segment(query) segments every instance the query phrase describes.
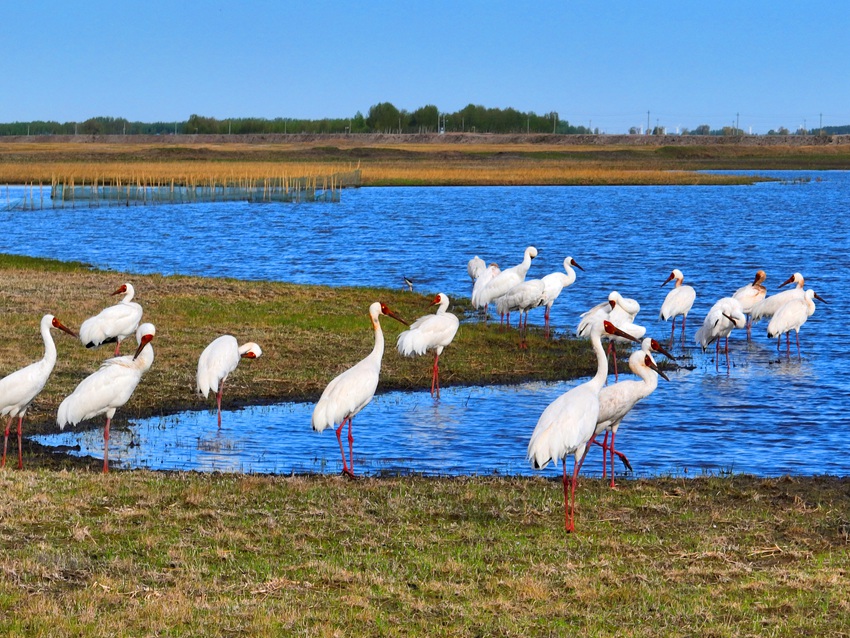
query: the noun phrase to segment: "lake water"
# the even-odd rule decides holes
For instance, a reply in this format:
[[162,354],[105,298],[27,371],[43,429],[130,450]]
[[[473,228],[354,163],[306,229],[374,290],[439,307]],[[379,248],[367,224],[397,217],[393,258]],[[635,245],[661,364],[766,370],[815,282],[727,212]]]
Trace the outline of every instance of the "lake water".
[[[528,277],[538,277],[559,269],[568,254],[586,269],[554,305],[551,322],[560,330],[573,331],[580,312],[605,299],[613,288],[643,305],[637,320],[654,337],[668,338],[670,326],[656,317],[669,286],[660,287],[672,268],[680,268],[698,293],[689,321],[685,365],[624,420],[616,442],[641,475],[734,471],[766,475],[850,474],[850,456],[844,453],[848,426],[850,356],[838,335],[850,290],[846,275],[850,173],[845,172],[765,173],[784,181],[732,187],[645,187],[365,188],[343,192],[340,204],[225,204],[0,212],[0,251],[92,263],[100,267],[144,273],[175,273],[326,284],[401,287],[403,274],[413,279],[420,292],[465,296],[471,290],[465,263],[476,254],[505,268],[518,263],[527,244],[539,248]],[[527,440],[541,412],[552,400],[578,382],[510,387],[446,388],[439,403],[426,393],[382,393],[354,421],[356,469],[363,472],[488,473],[531,474],[524,457]],[[333,433],[316,434],[310,430],[311,405],[287,404],[225,413],[220,433],[213,413],[199,412],[137,422],[129,432],[113,434],[110,457],[134,467],[268,472],[339,471],[339,449]],[[787,357],[764,335],[766,323],[757,324],[750,345],[739,330],[730,339],[731,368],[691,346],[693,335],[712,303],[750,281],[758,268],[766,269],[769,294],[797,270],[830,305],[820,305],[801,331],[802,359]],[[43,444],[81,445],[80,454],[102,455],[100,429],[39,438]],[[586,471],[598,473],[601,454],[594,450]],[[542,309],[531,313],[531,323],[542,324]]]

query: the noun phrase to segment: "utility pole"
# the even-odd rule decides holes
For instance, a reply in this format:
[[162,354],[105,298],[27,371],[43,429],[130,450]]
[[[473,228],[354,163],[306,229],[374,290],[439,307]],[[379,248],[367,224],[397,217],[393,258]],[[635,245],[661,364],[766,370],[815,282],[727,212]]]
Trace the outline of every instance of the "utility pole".
[[739,127],[739,113],[736,113],[736,134],[738,133]]
[[647,114],[647,126],[646,131],[648,135],[650,132],[650,112],[648,109]]

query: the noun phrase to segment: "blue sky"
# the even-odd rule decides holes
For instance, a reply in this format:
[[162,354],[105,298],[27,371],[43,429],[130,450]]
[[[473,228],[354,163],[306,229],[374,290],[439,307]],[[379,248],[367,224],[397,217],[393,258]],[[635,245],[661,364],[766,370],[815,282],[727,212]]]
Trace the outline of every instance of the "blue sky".
[[159,2],[19,0],[4,2],[0,17],[0,122],[39,120],[80,121],[96,116],[124,117],[132,121],[185,121],[192,113],[224,119],[231,117],[299,118],[348,117],[382,101],[410,111],[430,103],[449,113],[470,104],[543,113],[558,111],[560,118],[615,134],[650,123],[668,128],[734,125],[760,134],[772,128],[850,124],[850,81],[846,66],[850,57],[850,1],[663,1],[603,0],[512,2],[503,1],[345,2],[331,0],[242,2],[188,1]]

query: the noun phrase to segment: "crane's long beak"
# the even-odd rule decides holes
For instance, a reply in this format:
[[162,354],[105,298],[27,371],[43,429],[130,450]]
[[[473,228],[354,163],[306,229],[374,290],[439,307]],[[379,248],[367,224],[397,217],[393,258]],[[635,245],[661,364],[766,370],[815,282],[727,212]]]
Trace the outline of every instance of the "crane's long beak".
[[393,311],[391,309],[387,308],[387,312],[385,314],[393,318],[401,323],[406,326],[410,326],[408,325],[410,324]]
[[794,277],[793,276],[791,277],[781,284],[780,284],[779,288],[783,287],[788,284],[793,282],[794,281]]
[[153,338],[153,334],[146,334],[142,336],[141,342],[138,347],[133,357],[134,361],[137,358],[143,349]]
[[671,274],[661,285],[662,288],[667,283],[674,279],[674,276],[671,272]]
[[653,350],[662,354],[669,359],[675,360],[676,358],[670,353],[658,342],[654,338],[651,341],[651,347]]
[[585,269],[578,264],[573,258],[571,261],[571,265],[583,271],[585,271]]
[[605,332],[610,335],[614,335],[622,337],[631,340],[640,344],[640,340],[626,333],[618,328],[613,324],[605,319],[604,326]]
[[669,382],[669,379],[663,371],[659,369],[653,360],[647,355],[645,358],[645,364],[656,372],[660,376]]
[[77,338],[79,336],[74,331],[65,326],[60,322],[58,320],[54,320],[54,327],[61,330],[65,332],[73,337]]
[[828,305],[829,305],[829,302],[828,302],[822,297],[816,293],[814,293],[814,298],[815,298],[824,303]]

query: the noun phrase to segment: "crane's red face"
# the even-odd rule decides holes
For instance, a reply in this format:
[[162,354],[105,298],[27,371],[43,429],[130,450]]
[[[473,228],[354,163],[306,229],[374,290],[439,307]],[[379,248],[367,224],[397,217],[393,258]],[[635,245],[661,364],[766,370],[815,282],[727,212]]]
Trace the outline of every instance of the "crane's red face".
[[612,299],[613,300],[609,300],[609,304],[610,304],[612,311],[616,306],[616,301]]
[[675,278],[675,274],[671,272],[671,273],[669,276],[661,285],[662,286],[666,285],[666,284]]
[[429,306],[438,305],[441,303],[441,296],[438,294],[432,301],[429,305]]
[[393,311],[385,304],[381,302],[381,313],[386,316],[392,317],[404,325],[409,326],[408,322],[403,319]]
[[135,360],[139,355],[143,349],[147,344],[151,342],[154,337],[154,334],[146,334],[142,336],[141,341],[134,355],[133,359]]
[[664,372],[660,370],[650,356],[646,354],[644,364],[653,370],[660,376],[669,382],[669,379]]
[[603,324],[605,332],[610,335],[615,335],[639,343],[638,339],[626,333],[615,326],[609,321],[605,320]]
[[61,330],[74,337],[78,337],[76,333],[62,324],[58,319],[54,317],[52,321],[52,325],[53,327]]
[[111,294],[112,296],[126,293],[127,292],[127,288],[125,284],[122,284],[119,288],[112,293]]
[[575,260],[571,258],[570,263],[572,266],[584,271],[584,270]]

